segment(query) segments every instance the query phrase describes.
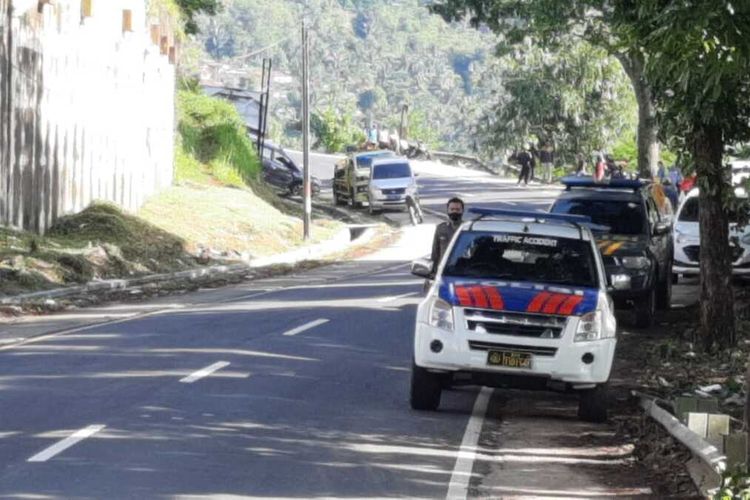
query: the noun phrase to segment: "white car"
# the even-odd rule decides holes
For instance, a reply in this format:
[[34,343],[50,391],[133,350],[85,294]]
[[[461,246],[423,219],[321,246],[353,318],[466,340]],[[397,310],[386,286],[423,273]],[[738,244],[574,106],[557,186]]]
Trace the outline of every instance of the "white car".
[[[413,409],[434,410],[438,408],[443,387],[459,383],[531,389],[572,391],[580,394],[579,415],[583,420],[604,421],[607,413],[606,390],[616,346],[616,323],[613,303],[610,297],[603,262],[594,237],[586,224],[591,219],[579,216],[505,210],[481,210],[479,220],[465,223],[458,229],[438,268],[433,285],[417,310],[410,401]],[[412,264],[412,273],[422,278],[430,275],[432,262],[419,259]],[[611,276],[615,287],[629,286],[629,276]]]
[[418,190],[416,176],[412,170],[409,161],[404,158],[380,158],[372,160],[368,190],[369,211],[371,215],[383,210],[391,208],[408,209],[407,197],[418,200]]
[[[677,211],[674,229],[674,248],[673,281],[677,280],[679,275],[687,276],[700,274],[699,190],[697,188],[690,191],[682,202]],[[733,274],[740,275],[750,275],[750,225],[739,229],[735,223],[730,223],[730,245],[732,249],[733,265]],[[747,196],[739,189],[736,193],[741,196]]]

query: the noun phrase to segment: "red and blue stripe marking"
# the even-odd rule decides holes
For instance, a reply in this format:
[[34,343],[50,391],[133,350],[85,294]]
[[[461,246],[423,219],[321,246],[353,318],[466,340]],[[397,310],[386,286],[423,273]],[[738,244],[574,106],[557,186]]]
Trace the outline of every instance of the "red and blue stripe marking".
[[472,281],[444,278],[439,289],[439,297],[455,306],[515,312],[564,316],[583,315],[596,309],[598,298],[598,290],[586,288],[563,289],[556,287],[525,283],[503,283],[480,281]]

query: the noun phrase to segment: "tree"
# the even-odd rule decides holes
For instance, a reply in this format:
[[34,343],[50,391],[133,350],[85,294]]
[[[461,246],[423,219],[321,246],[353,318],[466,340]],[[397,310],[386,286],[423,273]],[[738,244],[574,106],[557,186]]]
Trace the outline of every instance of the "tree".
[[637,137],[638,147],[638,168],[641,175],[651,177],[656,171],[659,154],[658,131],[651,88],[644,74],[645,59],[637,44],[638,40],[627,37],[614,28],[631,7],[628,2],[608,2],[601,0],[532,0],[521,2],[514,0],[438,0],[429,7],[448,21],[455,21],[470,17],[471,23],[476,27],[486,26],[502,36],[498,50],[502,54],[532,43],[553,50],[560,47],[568,37],[574,36],[606,50],[619,60],[630,80],[635,94],[639,113]]
[[194,17],[200,13],[204,13],[210,15],[214,15],[218,12],[220,5],[218,0],[176,0],[176,2],[185,17],[185,34],[194,34],[198,32],[198,26]]
[[501,97],[495,113],[485,130],[496,149],[517,148],[531,139],[556,146],[557,154],[572,162],[575,153],[604,149],[613,145],[619,136],[630,134],[635,128],[635,104],[629,84],[618,62],[601,49],[576,39],[568,39],[562,49],[554,52],[538,47],[520,49],[500,60],[498,65],[505,92]]
[[665,135],[681,149],[697,174],[700,193],[701,328],[705,348],[732,346],[734,342],[735,328],[731,279],[731,253],[728,241],[729,213],[738,206],[731,183],[728,168],[723,162],[725,146],[750,139],[750,3],[709,0],[693,0],[689,2],[675,2],[667,0],[653,0],[646,2],[632,2],[631,15],[621,18],[618,29],[640,43],[647,56],[646,75],[653,88]]

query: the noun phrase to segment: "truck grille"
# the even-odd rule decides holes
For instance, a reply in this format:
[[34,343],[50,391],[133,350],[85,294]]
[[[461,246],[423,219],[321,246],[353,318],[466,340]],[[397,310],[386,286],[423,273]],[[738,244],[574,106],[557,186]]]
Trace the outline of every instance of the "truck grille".
[[695,262],[699,261],[700,247],[696,245],[692,246],[684,246],[683,251],[690,260]]
[[405,194],[405,188],[396,188],[394,189],[383,189],[382,192],[385,195],[401,195]]
[[492,334],[499,334],[535,338],[556,339],[560,338],[566,323],[565,319],[550,316],[503,312],[494,312],[467,308],[464,312],[468,330]]
[[546,356],[550,357],[555,355],[558,349],[554,347],[534,346],[530,346],[510,344],[489,342],[475,341],[469,340],[469,348],[473,350],[487,351],[492,350],[497,350],[527,353],[540,356]]

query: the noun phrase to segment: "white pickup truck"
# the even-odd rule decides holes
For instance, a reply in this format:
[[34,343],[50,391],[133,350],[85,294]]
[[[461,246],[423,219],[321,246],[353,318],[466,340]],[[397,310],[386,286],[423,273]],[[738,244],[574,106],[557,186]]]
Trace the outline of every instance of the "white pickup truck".
[[[580,394],[579,417],[588,421],[602,421],[607,419],[607,384],[615,352],[617,327],[602,258],[586,217],[506,210],[481,210],[479,219],[464,223],[458,230],[438,267],[433,285],[418,309],[416,318],[410,400],[413,409],[432,410],[438,409],[442,388],[459,383],[529,389],[558,390]],[[431,261],[419,260],[412,263],[412,274],[429,278],[432,268]],[[616,287],[619,282],[616,276],[611,279]]]

